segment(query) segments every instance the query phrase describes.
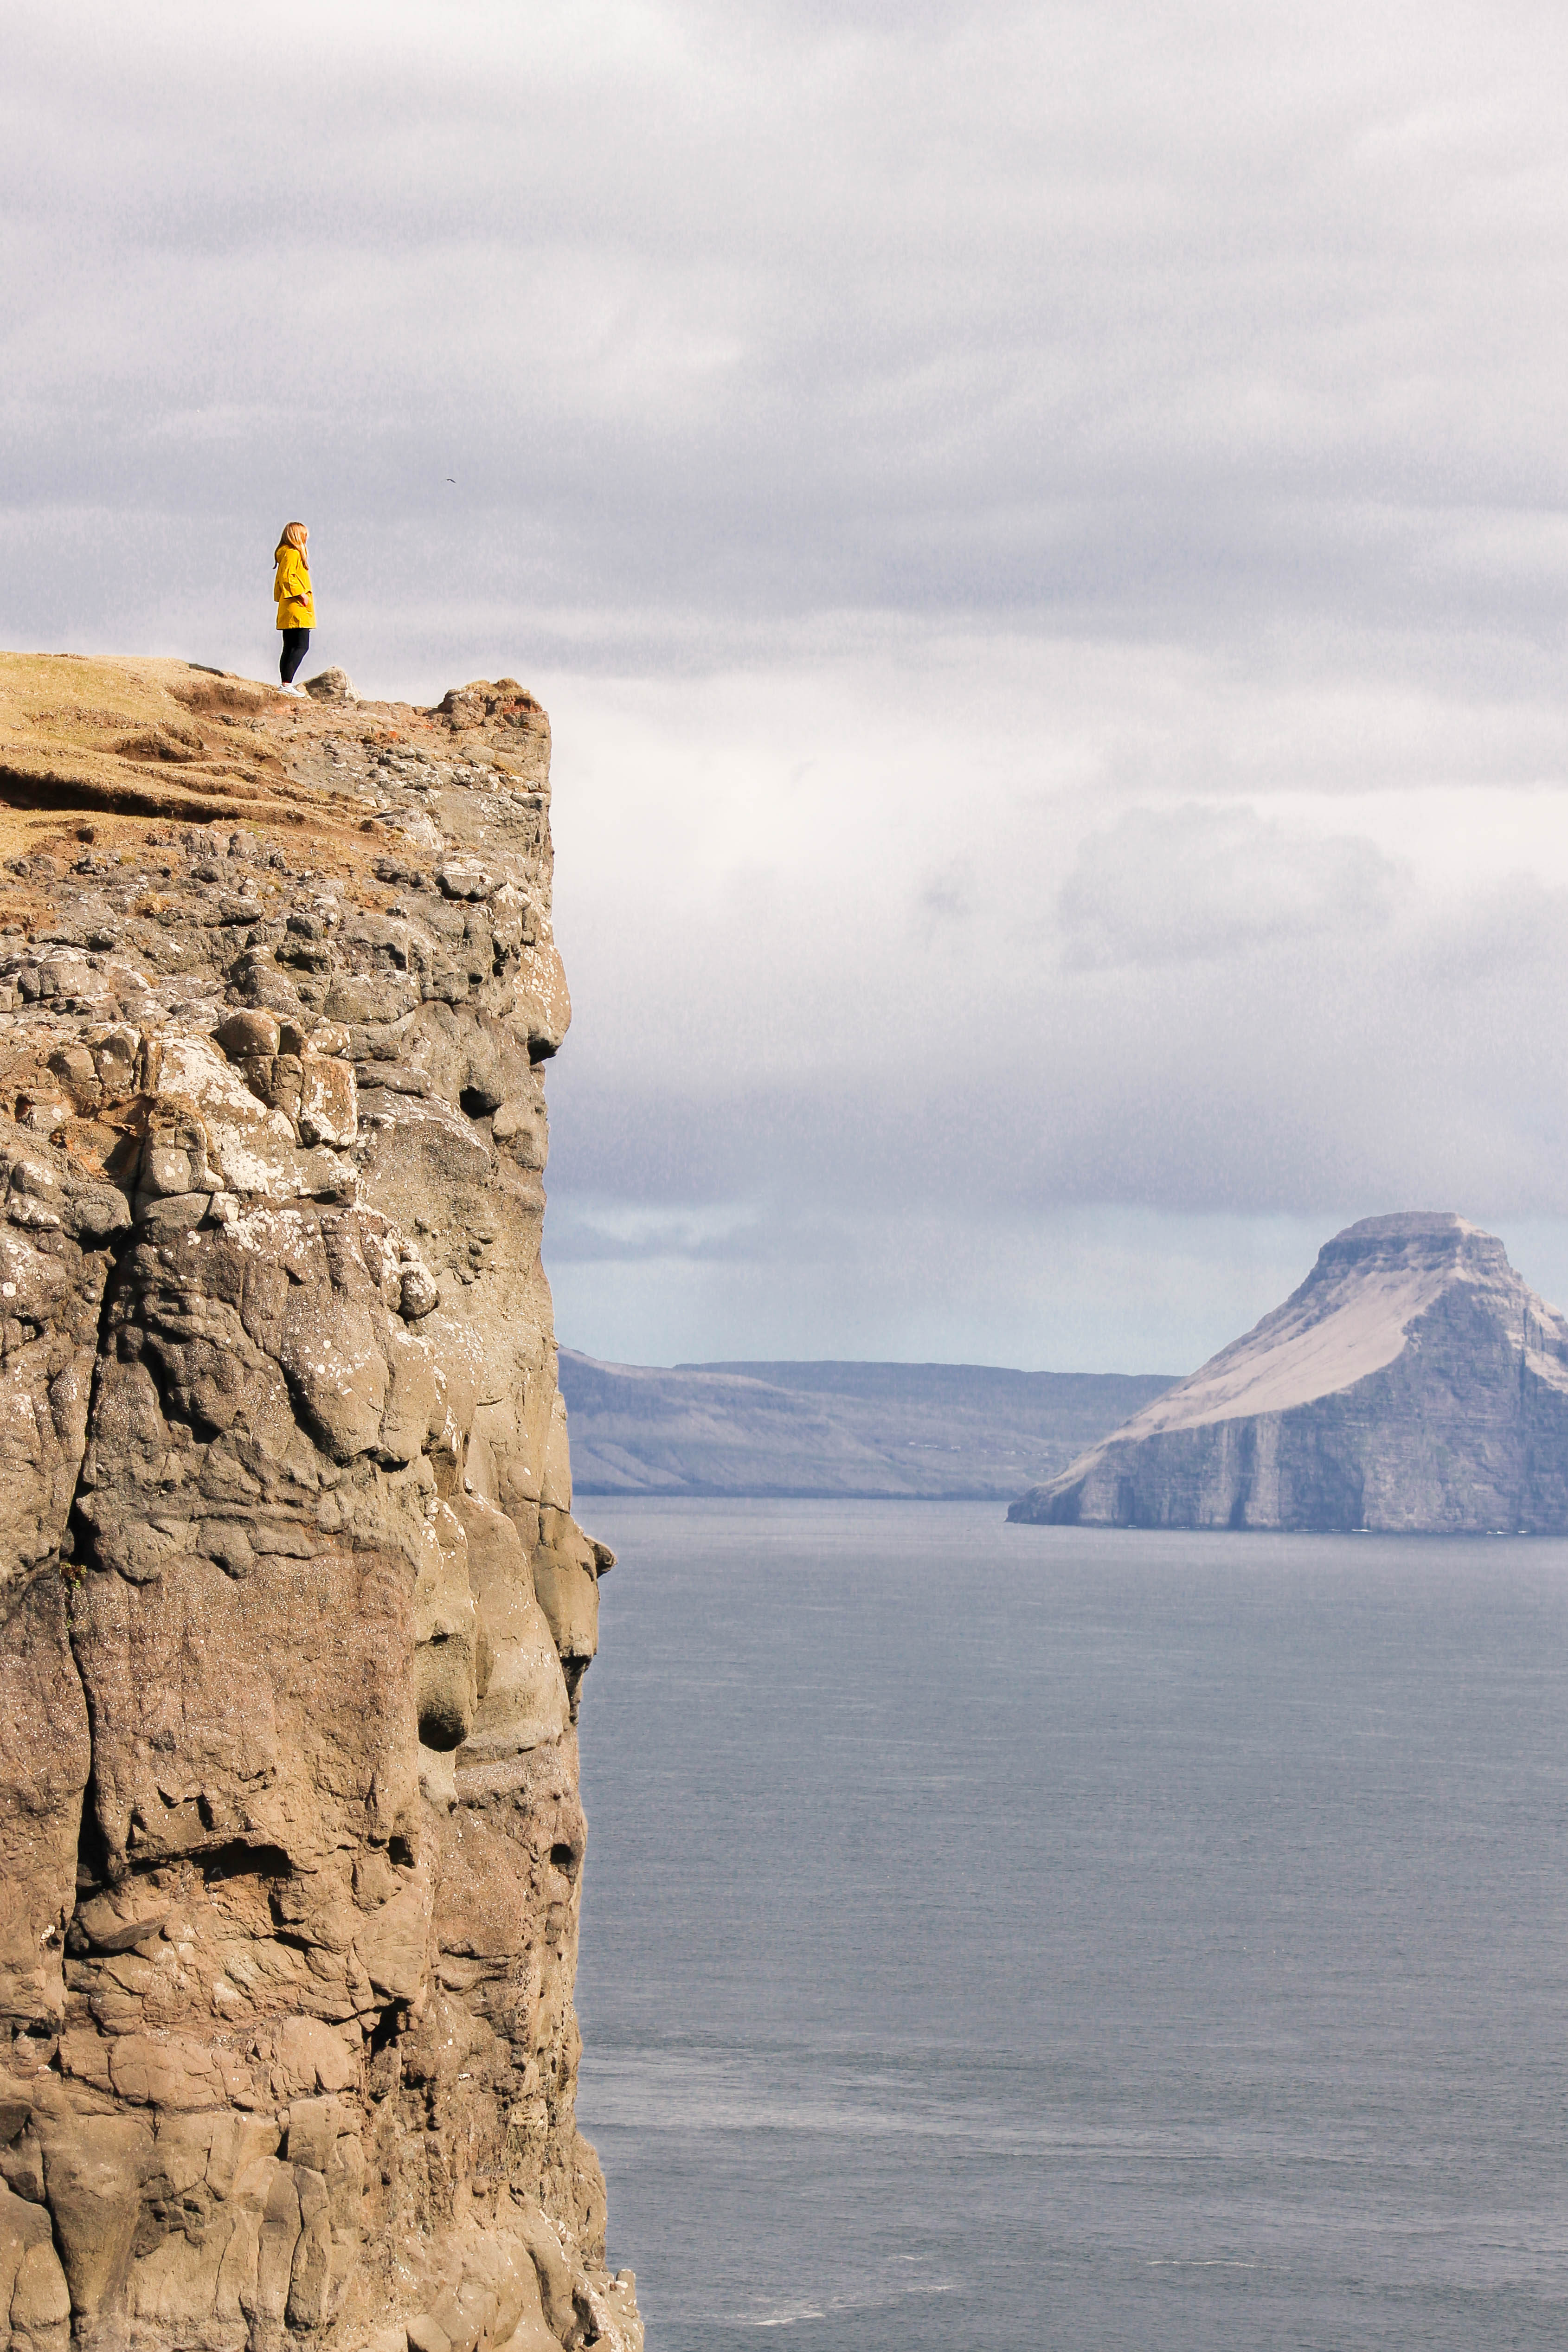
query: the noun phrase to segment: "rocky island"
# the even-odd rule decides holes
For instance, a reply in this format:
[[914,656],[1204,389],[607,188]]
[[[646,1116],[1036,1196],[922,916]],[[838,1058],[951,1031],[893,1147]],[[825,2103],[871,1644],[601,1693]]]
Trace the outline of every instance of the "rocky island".
[[1453,1213],[1405,1213],[1363,1220],[1326,1243],[1304,1284],[1255,1328],[1008,1509],[1012,1521],[1118,1527],[1530,1533],[1568,1532],[1568,1320],[1537,1297],[1510,1267],[1501,1243]]
[[0,656],[0,2343],[21,2352],[269,2352],[314,2344],[340,2352],[636,2352],[642,2341],[631,2273],[605,2270],[604,2179],[574,2119],[579,2042],[573,2002],[584,1847],[575,1725],[609,1554],[577,1527],[541,1239],[547,1129],[542,1068],[564,1038],[570,1004],[552,936],[548,719],[516,681],[476,682],[428,709],[354,701],[338,677],[312,701],[184,663]]

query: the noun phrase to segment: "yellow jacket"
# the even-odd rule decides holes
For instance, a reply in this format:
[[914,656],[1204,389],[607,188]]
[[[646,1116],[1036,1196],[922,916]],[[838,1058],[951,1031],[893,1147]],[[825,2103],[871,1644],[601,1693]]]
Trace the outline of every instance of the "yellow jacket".
[[277,604],[277,627],[280,630],[312,627],[315,620],[312,590],[308,565],[299,548],[287,541],[278,547],[274,593]]

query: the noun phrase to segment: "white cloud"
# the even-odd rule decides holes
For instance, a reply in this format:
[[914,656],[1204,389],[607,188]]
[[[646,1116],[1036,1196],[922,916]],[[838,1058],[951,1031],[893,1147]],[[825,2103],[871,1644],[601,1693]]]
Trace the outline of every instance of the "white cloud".
[[[845,1348],[902,1330],[924,1351],[1018,1354],[1023,1309],[1082,1355],[1089,1292],[1045,1239],[1079,1216],[1118,1219],[1116,1248],[1074,1259],[1121,1291],[1101,1331],[1205,1331],[1260,1231],[1424,1201],[1552,1230],[1566,1216],[1559,1034],[1568,887],[1568,479],[1561,433],[1568,176],[1558,114],[1568,23],[1537,0],[1269,9],[804,0],[327,5],[302,28],[185,0],[67,0],[11,27],[0,110],[0,436],[5,452],[0,636],[13,644],[176,652],[258,671],[270,663],[269,551],[286,513],[310,520],[322,616],[317,648],[368,689],[425,695],[479,671],[528,675],[556,721],[561,912],[579,1021],[556,1073],[555,1208],[662,1242],[594,1281],[612,1349],[616,1296],[645,1353],[763,1353],[815,1318]],[[956,1276],[905,1316],[899,1272],[939,1229]],[[790,1235],[792,1283],[742,1280],[736,1254],[749,1232]],[[1195,1271],[1167,1313],[1160,1251]]]
[[1247,954],[1314,940],[1331,951],[1347,935],[1363,943],[1388,925],[1397,870],[1369,841],[1351,835],[1313,837],[1261,818],[1254,808],[1183,803],[1172,808],[1131,807],[1109,828],[1089,834],[1079,845],[1076,862],[1057,896],[1058,922],[1067,964],[1095,967],[1228,961]]

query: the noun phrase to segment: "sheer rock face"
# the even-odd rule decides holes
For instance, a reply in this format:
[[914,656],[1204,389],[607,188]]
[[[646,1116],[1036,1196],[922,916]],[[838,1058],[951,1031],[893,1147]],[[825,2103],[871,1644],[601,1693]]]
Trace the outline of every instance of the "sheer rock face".
[[307,703],[182,665],[0,657],[0,2346],[404,2352],[641,2347],[632,2277],[605,2272],[604,2180],[574,2118],[578,2038],[572,2002],[584,1845],[574,1722],[609,1556],[575,1525],[542,1235],[546,1123],[541,1066],[563,1040],[570,1007],[550,931],[549,723],[514,681],[476,682],[437,708]]
[[1427,1532],[1568,1530],[1568,1320],[1535,1296],[1510,1268],[1501,1244],[1455,1215],[1413,1213],[1363,1220],[1325,1244],[1310,1276],[1283,1306],[1049,1482],[1011,1506],[1009,1518],[1048,1524]]

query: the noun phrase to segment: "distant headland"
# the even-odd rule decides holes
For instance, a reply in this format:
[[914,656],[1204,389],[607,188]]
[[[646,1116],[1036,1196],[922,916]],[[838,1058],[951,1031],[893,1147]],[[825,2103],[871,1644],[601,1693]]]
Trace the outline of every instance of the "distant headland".
[[1536,1296],[1511,1268],[1501,1243],[1454,1213],[1414,1213],[1364,1219],[1326,1243],[1304,1284],[1251,1330],[1010,1507],[1011,1520],[1058,1525],[1453,1533],[1568,1533],[1568,1319]]
[[581,1495],[1009,1500],[1032,1482],[1051,1477],[1170,1386],[1172,1375],[1065,1374],[962,1364],[834,1361],[742,1361],[659,1368],[605,1363],[562,1348],[558,1378],[571,1417],[575,1486]]

